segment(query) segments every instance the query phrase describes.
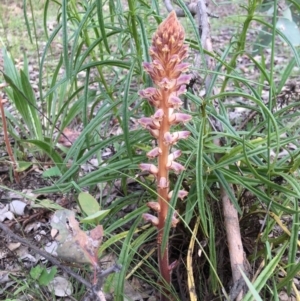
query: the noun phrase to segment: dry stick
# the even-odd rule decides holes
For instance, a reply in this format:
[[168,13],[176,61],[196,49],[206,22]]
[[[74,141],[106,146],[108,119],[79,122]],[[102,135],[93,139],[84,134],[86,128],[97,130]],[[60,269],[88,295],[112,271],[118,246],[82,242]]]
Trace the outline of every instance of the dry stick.
[[[172,1],[170,0],[165,0],[164,2],[166,7],[169,13],[170,12],[173,10],[175,10],[177,17],[184,17],[186,16],[184,11],[183,10],[179,8],[175,9],[173,8]],[[193,17],[194,16],[197,14],[197,0],[186,5]],[[208,16],[215,18],[218,18],[218,16],[212,13],[207,12]]]
[[[8,134],[6,119],[3,105],[2,101],[2,97],[0,95],[0,108],[2,120],[4,136],[4,139],[7,151],[8,154],[13,166],[13,171],[15,179],[18,185],[19,183],[20,185],[20,181],[18,172],[16,170],[17,166],[10,143],[9,139]],[[6,85],[6,84],[0,86],[0,89],[8,85]]]
[[16,234],[11,230],[4,224],[0,222],[0,229],[4,231],[7,235],[11,237],[15,240],[28,247],[34,251],[36,253],[42,256],[51,262],[59,267],[68,274],[72,276],[77,280],[83,284],[88,288],[90,289],[92,288],[92,284],[87,281],[79,275],[74,272],[70,269],[61,264],[62,263],[47,252],[42,250],[35,246],[27,240],[23,238]]
[[[244,288],[244,283],[245,283],[241,274],[241,270],[245,272],[244,263],[244,252],[241,237],[238,213],[231,201],[224,187],[220,184],[220,192],[222,201],[225,227],[227,236],[227,240],[230,258],[233,282],[234,284],[231,290],[230,296],[232,300],[240,301],[245,293]],[[198,3],[198,17],[201,30],[201,37],[202,47],[208,51],[213,52],[212,42],[210,36],[210,27],[205,0],[200,0]],[[205,54],[207,67],[210,70],[214,70],[215,66],[215,62],[213,58]],[[219,132],[223,132],[223,128],[221,123],[214,120],[214,126]],[[211,81],[211,76],[207,75],[205,82],[206,91],[208,91]],[[221,139],[215,139],[214,143],[218,146],[223,146]],[[220,154],[216,154],[215,157],[217,161],[221,158]],[[215,106],[217,111],[219,107]],[[232,191],[234,189],[230,186]]]
[[65,272],[73,277],[78,281],[84,285],[91,291],[92,299],[93,301],[97,301],[97,299],[100,301],[105,301],[105,298],[102,289],[103,278],[107,276],[107,275],[111,273],[120,271],[121,266],[115,265],[111,267],[104,271],[97,273],[97,283],[94,285],[84,279],[84,278],[77,274],[69,268],[61,264],[62,263],[47,252],[40,249],[25,239],[16,234],[11,230],[4,224],[0,222],[0,229],[4,231],[10,237],[33,250],[36,253],[42,256],[48,260],[53,264],[59,267]]

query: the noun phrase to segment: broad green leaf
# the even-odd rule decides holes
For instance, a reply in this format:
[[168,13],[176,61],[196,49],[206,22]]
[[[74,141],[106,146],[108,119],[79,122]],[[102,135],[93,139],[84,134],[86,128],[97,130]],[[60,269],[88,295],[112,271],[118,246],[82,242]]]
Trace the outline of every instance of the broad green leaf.
[[297,24],[290,20],[285,18],[279,18],[277,24],[276,23],[276,28],[282,32],[290,42],[293,46],[299,46],[300,44],[300,32],[298,27]]
[[78,201],[81,208],[84,213],[89,217],[92,215],[93,215],[98,212],[99,212],[100,208],[99,204],[93,196],[86,192],[81,192],[78,197]]
[[111,210],[99,210],[101,211],[96,212],[93,214],[89,215],[86,217],[80,220],[80,222],[85,223],[87,223],[95,221],[98,223],[104,218],[105,218],[110,211]]
[[35,280],[37,280],[40,276],[42,273],[44,268],[42,266],[38,265],[36,266],[32,268],[31,268],[30,272],[30,276]]
[[53,280],[57,272],[57,268],[58,267],[54,266],[50,269],[49,273],[46,268],[44,268],[38,280],[39,284],[43,286],[47,286],[49,283],[49,282]]
[[18,172],[22,172],[26,170],[30,167],[31,167],[33,163],[31,162],[19,161],[18,160],[17,165],[16,171]]
[[52,167],[48,169],[47,169],[42,173],[42,177],[45,178],[60,177],[62,174],[60,170],[57,166],[53,166],[55,167]]

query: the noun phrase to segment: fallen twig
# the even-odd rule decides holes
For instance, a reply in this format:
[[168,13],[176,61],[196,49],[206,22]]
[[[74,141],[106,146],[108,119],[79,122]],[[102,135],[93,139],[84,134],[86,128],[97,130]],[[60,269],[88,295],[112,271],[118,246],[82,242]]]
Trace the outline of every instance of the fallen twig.
[[93,299],[94,301],[98,299],[100,301],[105,301],[104,295],[102,291],[102,286],[104,277],[111,273],[120,271],[121,267],[120,265],[115,265],[111,267],[104,271],[97,271],[97,280],[96,284],[92,284],[79,275],[69,268],[65,266],[57,259],[51,255],[47,252],[42,250],[35,246],[30,242],[27,239],[23,238],[16,234],[11,230],[4,224],[0,222],[0,229],[6,233],[9,236],[15,240],[28,247],[36,253],[42,256],[71,276],[81,283],[86,286],[86,288],[90,290],[89,294]]
[[90,289],[92,288],[92,284],[87,281],[79,275],[77,274],[69,268],[63,265],[62,264],[59,260],[54,257],[47,252],[42,250],[35,246],[30,242],[27,239],[23,238],[16,234],[11,230],[4,224],[0,222],[0,229],[2,230],[9,236],[15,240],[28,247],[34,251],[36,253],[42,256],[57,266],[83,284],[88,288]]
[[[231,300],[241,300],[245,292],[244,289],[245,282],[241,274],[241,270],[245,272],[244,263],[244,252],[241,237],[238,214],[237,210],[232,203],[224,187],[221,184],[220,191],[222,201],[225,227],[227,236],[227,240],[230,258],[233,282],[234,284],[230,294]],[[201,0],[197,2],[199,11],[198,18],[200,23],[199,26],[201,29],[201,37],[202,47],[208,51],[213,53],[213,49],[210,34],[210,27],[205,0]],[[212,71],[215,67],[215,62],[213,58],[205,54],[207,68]],[[223,127],[221,123],[214,120],[214,125],[218,132],[223,132]],[[207,75],[205,82],[206,91],[208,91],[211,81],[211,76]],[[219,138],[213,142],[218,146],[223,146],[222,140]],[[216,160],[220,160],[220,153],[215,155]],[[218,106],[216,103],[215,107],[218,112]],[[234,189],[230,186],[232,190]]]

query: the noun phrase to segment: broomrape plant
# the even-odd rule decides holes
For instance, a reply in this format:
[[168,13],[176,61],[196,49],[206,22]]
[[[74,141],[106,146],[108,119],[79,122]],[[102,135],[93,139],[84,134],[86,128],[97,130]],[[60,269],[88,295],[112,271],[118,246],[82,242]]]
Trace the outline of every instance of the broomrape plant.
[[[186,92],[186,85],[191,80],[191,75],[181,74],[188,71],[189,64],[182,61],[188,56],[188,46],[184,44],[185,33],[183,28],[177,19],[176,14],[173,10],[164,22],[161,23],[153,37],[150,49],[150,55],[152,59],[152,63],[144,63],[143,65],[145,70],[150,76],[156,87],[149,87],[139,92],[140,96],[148,100],[151,105],[155,107],[155,113],[150,117],[142,117],[139,122],[157,141],[157,146],[147,153],[147,158],[152,159],[157,158],[158,164],[142,163],[139,168],[143,171],[148,171],[156,177],[158,198],[158,202],[149,202],[147,206],[157,213],[157,217],[150,214],[143,214],[145,220],[151,222],[158,230],[157,242],[158,244],[158,258],[161,277],[165,284],[170,284],[171,280],[171,272],[173,264],[169,265],[168,254],[168,245],[163,250],[161,247],[164,229],[169,207],[169,202],[172,196],[172,191],[169,190],[169,171],[171,170],[178,174],[184,170],[184,166],[175,161],[182,153],[178,149],[171,151],[172,146],[176,144],[178,140],[188,138],[191,132],[185,131],[171,132],[171,126],[189,121],[192,117],[179,111],[183,103],[179,97],[182,94]],[[175,210],[172,220],[172,227],[175,227],[179,220]],[[188,194],[185,190],[180,190],[178,196],[181,200]]]

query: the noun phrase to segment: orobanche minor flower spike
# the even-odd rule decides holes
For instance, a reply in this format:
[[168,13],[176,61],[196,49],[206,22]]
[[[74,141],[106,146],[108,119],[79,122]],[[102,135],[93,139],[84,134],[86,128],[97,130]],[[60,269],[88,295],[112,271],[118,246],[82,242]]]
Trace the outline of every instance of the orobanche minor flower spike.
[[[146,154],[149,159],[157,159],[158,164],[144,163],[140,164],[141,170],[149,172],[155,176],[157,182],[158,202],[149,202],[148,207],[157,212],[157,217],[150,214],[144,214],[144,219],[152,223],[158,230],[158,254],[161,277],[166,284],[170,284],[171,280],[171,272],[172,266],[169,266],[168,259],[168,245],[165,250],[161,250],[161,246],[163,231],[169,207],[169,202],[172,196],[172,191],[169,191],[169,170],[174,171],[177,175],[184,170],[184,166],[175,161],[181,154],[181,150],[175,149],[171,152],[171,148],[176,144],[178,140],[188,138],[190,133],[187,131],[171,131],[172,125],[188,122],[192,117],[187,114],[181,113],[180,109],[183,104],[179,96],[186,92],[186,85],[191,80],[191,75],[182,74],[188,71],[189,64],[182,61],[188,56],[188,46],[184,44],[185,33],[183,28],[177,19],[176,14],[173,10],[164,22],[160,24],[152,39],[152,45],[150,48],[150,55],[152,59],[152,63],[144,63],[143,65],[145,70],[151,77],[156,87],[149,87],[139,92],[140,96],[148,100],[151,105],[155,107],[155,113],[150,117],[144,117],[139,120],[140,124],[149,131],[152,136],[157,139],[157,146]],[[172,221],[172,226],[175,227],[178,222],[177,213],[175,211]],[[187,195],[187,191],[179,191],[178,197],[182,199]]]

